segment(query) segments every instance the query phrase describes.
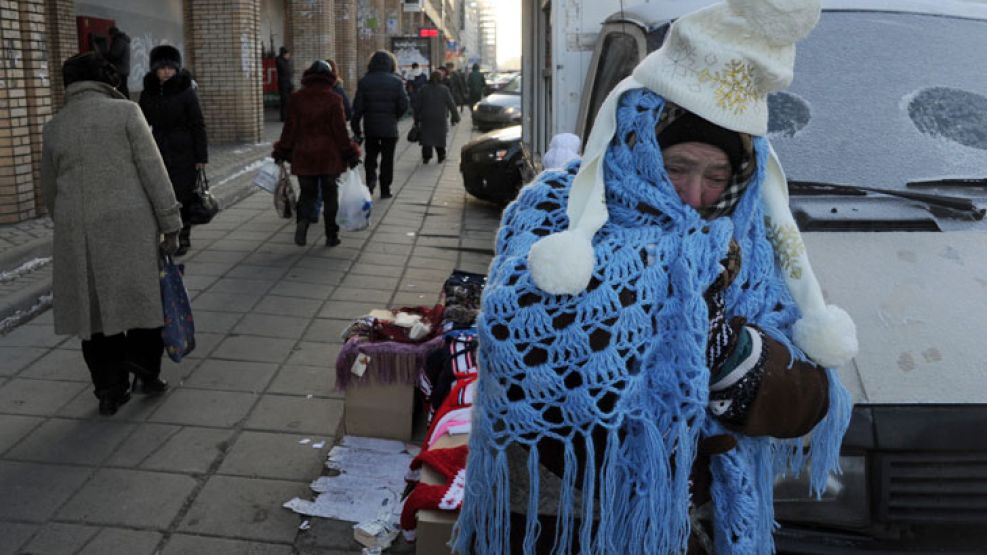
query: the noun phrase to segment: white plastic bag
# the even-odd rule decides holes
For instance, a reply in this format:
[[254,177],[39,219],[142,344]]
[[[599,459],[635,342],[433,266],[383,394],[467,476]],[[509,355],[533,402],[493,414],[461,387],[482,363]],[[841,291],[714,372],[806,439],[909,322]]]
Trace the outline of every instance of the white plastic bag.
[[271,158],[267,158],[253,180],[254,185],[268,192],[273,194],[280,178],[280,172],[278,164]]
[[340,175],[337,182],[339,203],[335,221],[342,231],[359,231],[365,229],[369,226],[372,207],[372,198],[369,190],[364,183],[358,171],[353,168]]

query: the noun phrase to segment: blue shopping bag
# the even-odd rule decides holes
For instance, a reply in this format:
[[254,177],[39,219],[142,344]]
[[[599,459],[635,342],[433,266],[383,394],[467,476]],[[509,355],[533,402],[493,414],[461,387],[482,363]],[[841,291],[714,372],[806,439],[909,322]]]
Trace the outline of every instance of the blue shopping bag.
[[184,271],[184,265],[175,265],[170,255],[162,258],[160,270],[160,279],[164,321],[162,336],[167,354],[175,362],[179,362],[195,348],[195,332],[190,300],[182,278]]

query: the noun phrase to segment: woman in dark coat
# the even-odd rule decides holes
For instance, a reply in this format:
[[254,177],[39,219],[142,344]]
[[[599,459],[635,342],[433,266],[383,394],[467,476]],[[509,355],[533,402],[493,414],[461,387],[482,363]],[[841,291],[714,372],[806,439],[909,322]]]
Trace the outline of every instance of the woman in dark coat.
[[398,138],[398,121],[408,110],[409,100],[402,81],[395,73],[397,65],[396,59],[392,53],[380,49],[373,54],[368,65],[368,72],[359,80],[353,103],[352,130],[357,137],[365,136],[366,157],[364,161],[367,185],[372,194],[377,184],[378,155],[380,159],[380,199],[391,198],[390,188],[393,181],[393,168],[395,149]]
[[438,163],[444,162],[446,155],[446,140],[448,132],[448,122],[451,117],[453,125],[461,121],[453,98],[449,88],[442,84],[442,72],[433,70],[428,83],[421,90],[415,99],[414,108],[415,122],[420,126],[420,141],[422,148],[423,163],[427,164],[431,160],[433,148],[437,151]]
[[288,118],[283,127],[280,139],[274,144],[273,159],[280,163],[287,161],[291,163],[291,173],[297,176],[301,191],[297,209],[295,243],[304,247],[312,213],[315,209],[319,191],[324,199],[324,217],[327,247],[339,245],[338,228],[335,219],[338,206],[337,177],[349,167],[353,168],[359,163],[360,148],[351,141],[347,132],[342,98],[332,90],[336,80],[328,63],[319,59],[306,70],[301,81],[303,87],[291,95],[288,110]]
[[[182,220],[188,222],[187,209],[196,200],[195,187],[198,171],[205,168],[208,161],[205,123],[196,92],[196,87],[189,72],[181,67],[181,54],[174,46],[160,45],[150,51],[150,72],[144,76],[144,88],[140,95],[139,104],[152,131],[174,188],[176,197],[182,205]],[[186,223],[180,232],[178,256],[185,254],[191,246],[190,239],[191,224]]]

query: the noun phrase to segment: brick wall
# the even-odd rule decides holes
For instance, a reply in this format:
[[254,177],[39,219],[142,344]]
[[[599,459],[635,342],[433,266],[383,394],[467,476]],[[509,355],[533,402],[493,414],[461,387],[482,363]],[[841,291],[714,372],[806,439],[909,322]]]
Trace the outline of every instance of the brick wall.
[[335,19],[334,0],[287,0],[286,5],[286,27],[290,29],[286,34],[291,37],[291,48],[293,55],[294,82],[298,87],[303,71],[316,60],[323,60],[335,57]]
[[44,0],[0,0],[0,41],[2,45],[2,58],[0,62],[0,223],[13,223],[36,217],[42,205],[40,189],[41,133],[43,125],[51,116],[51,93],[47,54]]
[[355,23],[357,4],[356,0],[335,0],[335,29],[334,33],[335,45],[335,55],[334,59],[337,63],[345,89],[352,99],[358,79],[365,70],[366,61],[357,58],[357,31]]
[[358,75],[362,77],[367,71],[367,65],[373,53],[378,49],[377,42],[377,35],[372,25],[378,18],[378,8],[379,0],[356,0],[357,8],[357,15],[355,23],[356,31],[357,61]]
[[65,60],[78,52],[78,32],[75,16],[75,0],[45,0],[45,13],[49,71],[51,78],[52,101],[55,110],[61,107],[64,101],[64,88],[61,77],[61,67]]
[[247,142],[259,142],[263,126],[262,85],[261,76],[260,0],[185,0],[185,42],[187,65],[193,73],[198,85],[198,93],[205,118],[210,143]]

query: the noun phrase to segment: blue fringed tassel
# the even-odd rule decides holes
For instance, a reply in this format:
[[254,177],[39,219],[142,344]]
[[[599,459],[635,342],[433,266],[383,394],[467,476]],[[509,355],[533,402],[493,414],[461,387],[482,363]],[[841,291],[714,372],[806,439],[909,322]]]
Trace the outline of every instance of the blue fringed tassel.
[[826,485],[830,473],[840,473],[839,458],[843,437],[850,421],[853,403],[849,393],[840,381],[838,373],[835,369],[826,369],[829,380],[829,398],[830,404],[828,413],[813,431],[810,444],[810,450],[812,459],[810,479],[810,492],[817,497],[821,497]]

